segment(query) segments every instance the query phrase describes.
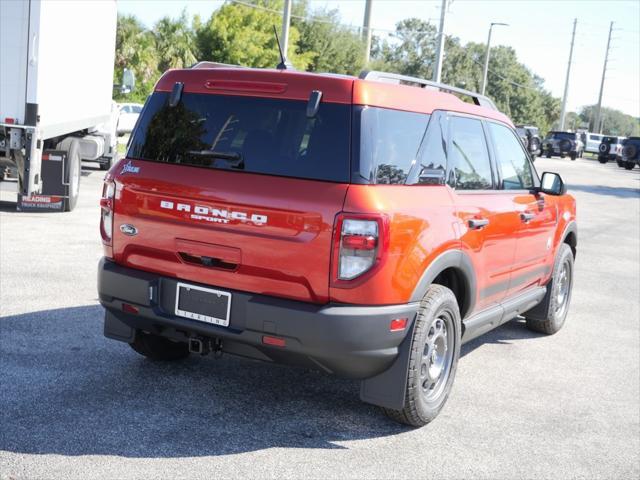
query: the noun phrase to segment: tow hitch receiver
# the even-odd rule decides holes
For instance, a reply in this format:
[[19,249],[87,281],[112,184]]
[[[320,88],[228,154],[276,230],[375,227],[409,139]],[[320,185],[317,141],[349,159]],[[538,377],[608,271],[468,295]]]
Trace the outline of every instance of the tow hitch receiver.
[[220,358],[222,355],[222,339],[218,338],[212,338],[194,337],[189,339],[188,345],[190,353],[198,354],[203,356],[213,352],[215,358]]

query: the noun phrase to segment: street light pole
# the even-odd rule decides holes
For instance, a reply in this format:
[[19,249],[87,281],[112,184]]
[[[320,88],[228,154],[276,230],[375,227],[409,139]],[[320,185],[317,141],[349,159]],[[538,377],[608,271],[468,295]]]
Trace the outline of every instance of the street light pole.
[[287,57],[287,50],[288,44],[290,23],[291,13],[291,0],[284,0],[283,18],[282,27],[282,32],[280,42],[280,47],[286,60]]
[[363,34],[365,42],[365,67],[369,62],[370,58],[370,54],[372,39],[371,22],[372,6],[373,0],[366,0],[365,9],[364,19],[363,24]]
[[483,73],[483,78],[481,90],[481,94],[484,95],[485,93],[487,83],[490,49],[492,30],[493,26],[509,26],[505,23],[493,22],[490,25],[486,49],[484,66]]

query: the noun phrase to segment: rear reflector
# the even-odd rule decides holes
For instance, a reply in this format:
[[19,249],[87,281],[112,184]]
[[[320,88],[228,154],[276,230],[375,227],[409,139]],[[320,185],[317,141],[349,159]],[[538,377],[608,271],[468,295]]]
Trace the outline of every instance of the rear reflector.
[[408,318],[399,318],[397,319],[393,319],[390,323],[390,330],[391,332],[404,330],[405,329],[408,322]]
[[262,339],[262,343],[268,345],[280,347],[285,347],[286,345],[286,340],[282,338],[269,336],[263,336]]
[[123,303],[122,306],[122,310],[126,313],[133,314],[137,314],[139,313],[139,309],[136,307],[132,305],[127,303]]
[[5,123],[8,124],[15,124],[15,120],[14,118],[6,117],[5,119]]

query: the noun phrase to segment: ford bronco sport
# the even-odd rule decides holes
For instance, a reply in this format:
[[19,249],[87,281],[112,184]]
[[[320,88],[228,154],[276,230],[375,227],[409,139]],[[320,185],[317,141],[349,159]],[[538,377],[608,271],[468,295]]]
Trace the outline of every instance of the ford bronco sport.
[[[177,360],[190,354],[225,353],[307,367],[361,381],[361,399],[382,407],[391,418],[418,427],[434,419],[445,403],[453,382],[462,344],[522,314],[529,328],[551,335],[565,323],[571,295],[577,238],[575,203],[557,174],[546,172],[540,180],[509,119],[497,111],[488,97],[414,78],[376,72],[354,77],[280,70],[221,68],[205,63],[190,69],[167,71],[158,82],[135,127],[126,157],[111,169],[104,181],[100,229],[105,254],[99,265],[98,287],[100,302],[106,308],[104,332],[107,337],[129,343],[135,351],[153,360]],[[467,95],[475,104],[459,99]]]

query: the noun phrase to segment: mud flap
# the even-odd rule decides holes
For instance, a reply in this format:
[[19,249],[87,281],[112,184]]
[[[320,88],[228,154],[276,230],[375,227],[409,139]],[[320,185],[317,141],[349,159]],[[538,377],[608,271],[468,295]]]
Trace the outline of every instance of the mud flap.
[[17,211],[41,212],[64,211],[64,199],[68,194],[69,187],[66,180],[67,172],[67,152],[62,150],[45,150],[42,154],[41,170],[42,176],[42,193],[28,196],[19,193],[18,198]]
[[406,389],[408,378],[408,369],[414,330],[415,326],[415,318],[410,329],[403,341],[398,348],[399,352],[397,358],[389,369],[371,378],[361,381],[360,398],[364,402],[383,407],[396,410],[401,410],[404,406]]
[[107,310],[105,312],[104,327],[104,336],[116,340],[127,343],[132,343],[135,339],[135,330],[119,319],[112,313]]

